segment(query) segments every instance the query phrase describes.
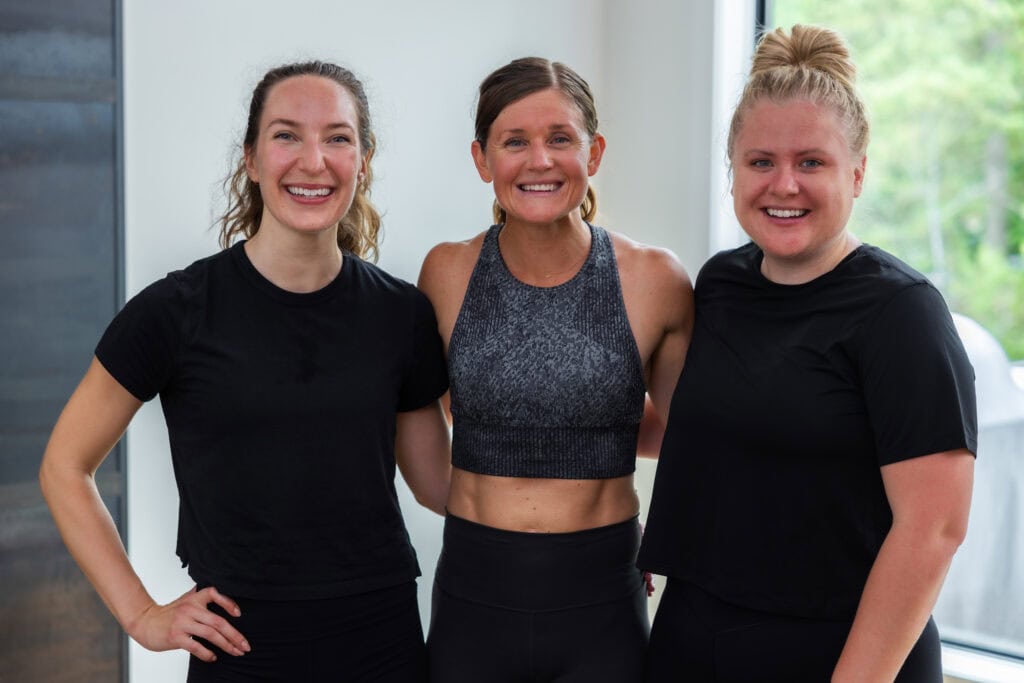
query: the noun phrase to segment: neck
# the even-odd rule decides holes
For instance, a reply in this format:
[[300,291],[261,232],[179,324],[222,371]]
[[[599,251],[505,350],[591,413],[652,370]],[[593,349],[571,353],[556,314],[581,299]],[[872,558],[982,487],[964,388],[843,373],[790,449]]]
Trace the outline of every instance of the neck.
[[833,270],[844,258],[862,243],[844,230],[831,244],[809,257],[802,259],[776,259],[764,253],[760,269],[766,279],[778,284],[787,285],[805,284]]
[[261,229],[245,243],[244,248],[249,259],[260,274],[275,285],[287,291],[298,293],[309,293],[323,288],[336,278],[342,266],[342,254],[337,245],[336,229],[308,235],[282,235],[274,231]]
[[543,225],[518,222],[511,220],[504,225],[498,239],[500,251],[507,268],[520,281],[537,286],[555,286],[571,279],[579,271],[589,254],[591,246],[591,236],[589,228],[577,211],[565,220]]

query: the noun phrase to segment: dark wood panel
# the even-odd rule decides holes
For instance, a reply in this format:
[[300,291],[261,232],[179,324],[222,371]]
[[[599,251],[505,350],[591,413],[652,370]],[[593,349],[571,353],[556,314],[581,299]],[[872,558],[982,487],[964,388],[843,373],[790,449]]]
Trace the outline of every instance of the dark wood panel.
[[[125,636],[66,551],[39,490],[36,474],[48,435],[65,401],[85,371],[99,336],[119,305],[120,201],[117,26],[118,0],[0,0],[0,587],[0,681],[44,683],[111,683],[124,679]],[[123,456],[119,445],[101,468],[97,478],[100,491],[120,530],[124,528]]]
[[116,77],[115,24],[114,0],[0,0],[0,72],[6,76],[57,78],[78,78],[111,79]]
[[[122,631],[65,550],[36,486],[33,482],[0,485],[0,583],[3,587],[0,598],[0,681],[41,683],[111,683],[121,680]],[[120,475],[102,476],[102,488],[109,491],[104,500],[118,510]]]
[[57,415],[87,366],[96,341],[117,307],[115,288],[115,152],[112,104],[22,103],[0,101],[0,125],[6,134],[0,137],[0,183],[5,195],[0,202],[0,299],[4,332],[0,337],[0,481],[10,483],[34,480],[40,454]]

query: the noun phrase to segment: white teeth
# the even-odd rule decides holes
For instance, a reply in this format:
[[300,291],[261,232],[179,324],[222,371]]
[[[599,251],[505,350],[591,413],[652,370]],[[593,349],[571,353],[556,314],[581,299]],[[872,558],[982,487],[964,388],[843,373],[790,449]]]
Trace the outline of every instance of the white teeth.
[[331,193],[331,189],[329,188],[310,189],[295,187],[288,187],[287,190],[290,194],[307,197],[319,197],[326,196]]
[[552,183],[553,184],[538,184],[522,185],[521,188],[525,191],[554,191],[557,187],[557,185]]
[[778,218],[793,218],[801,216],[808,212],[805,210],[792,210],[768,208],[766,211],[770,216]]

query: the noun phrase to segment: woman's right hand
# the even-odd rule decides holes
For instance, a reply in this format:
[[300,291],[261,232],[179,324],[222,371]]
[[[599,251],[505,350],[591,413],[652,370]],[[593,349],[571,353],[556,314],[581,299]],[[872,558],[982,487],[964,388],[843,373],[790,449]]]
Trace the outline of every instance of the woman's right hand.
[[241,656],[252,649],[243,635],[225,619],[209,609],[211,602],[216,604],[235,617],[242,615],[240,609],[234,601],[218,592],[214,587],[197,590],[193,589],[167,605],[154,604],[143,612],[126,630],[135,641],[149,650],[160,651],[183,649],[205,662],[216,661],[216,655],[195,638],[201,638],[231,655]]

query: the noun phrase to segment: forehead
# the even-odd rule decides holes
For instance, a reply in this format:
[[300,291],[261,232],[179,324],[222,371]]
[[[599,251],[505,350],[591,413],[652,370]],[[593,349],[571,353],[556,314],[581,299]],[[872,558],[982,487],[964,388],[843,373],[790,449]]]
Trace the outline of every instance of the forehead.
[[354,98],[348,89],[329,78],[313,75],[300,75],[285,79],[272,86],[267,93],[262,114],[261,121],[266,122],[279,118],[311,123],[321,123],[325,121],[332,123],[346,123],[356,128],[358,121],[358,109]]
[[737,137],[737,152],[749,147],[768,148],[785,147],[791,145],[822,148],[833,146],[848,148],[847,131],[843,121],[832,107],[803,99],[776,102],[769,99],[761,99],[753,104],[744,116]]
[[573,126],[583,128],[583,115],[579,108],[571,98],[556,88],[552,87],[532,93],[505,106],[496,118],[492,128],[494,132],[510,129],[524,129],[537,127],[546,128],[559,125]]

